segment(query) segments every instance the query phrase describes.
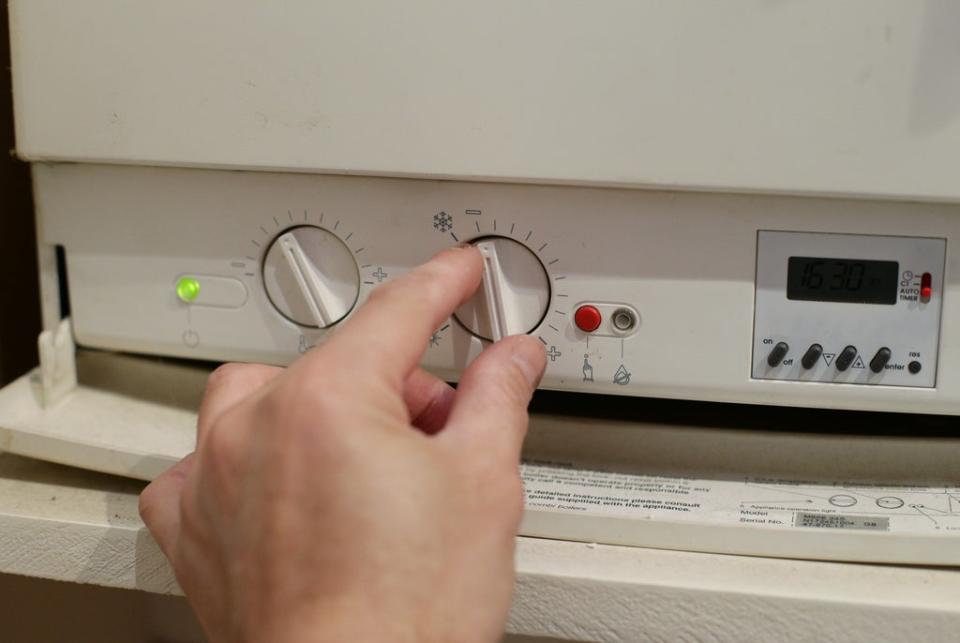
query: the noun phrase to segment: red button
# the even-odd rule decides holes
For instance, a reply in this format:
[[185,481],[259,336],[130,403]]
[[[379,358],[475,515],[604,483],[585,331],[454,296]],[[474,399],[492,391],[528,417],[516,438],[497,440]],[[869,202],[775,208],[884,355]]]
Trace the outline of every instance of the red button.
[[576,310],[574,319],[577,327],[584,332],[593,332],[600,326],[602,319],[601,313],[596,307],[589,305],[585,305],[580,307]]
[[923,274],[921,280],[921,284],[920,295],[922,299],[927,300],[931,297],[932,293],[932,274],[928,272]]

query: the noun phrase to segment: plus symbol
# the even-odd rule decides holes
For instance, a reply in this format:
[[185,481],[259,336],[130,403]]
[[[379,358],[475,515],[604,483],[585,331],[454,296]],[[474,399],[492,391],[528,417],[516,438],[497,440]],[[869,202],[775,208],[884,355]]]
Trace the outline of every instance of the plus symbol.
[[549,351],[546,353],[548,357],[552,360],[550,361],[555,362],[557,358],[563,354],[557,350],[556,346],[551,346]]
[[382,266],[378,266],[377,271],[371,275],[376,278],[378,282],[382,282],[389,275],[384,272]]

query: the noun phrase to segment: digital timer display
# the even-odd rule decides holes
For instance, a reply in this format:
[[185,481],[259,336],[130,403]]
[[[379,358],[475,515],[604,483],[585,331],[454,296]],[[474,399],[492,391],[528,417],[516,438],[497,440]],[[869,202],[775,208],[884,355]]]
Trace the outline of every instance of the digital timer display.
[[811,257],[790,257],[788,261],[787,298],[791,300],[893,305],[897,303],[899,273],[899,262],[889,261]]

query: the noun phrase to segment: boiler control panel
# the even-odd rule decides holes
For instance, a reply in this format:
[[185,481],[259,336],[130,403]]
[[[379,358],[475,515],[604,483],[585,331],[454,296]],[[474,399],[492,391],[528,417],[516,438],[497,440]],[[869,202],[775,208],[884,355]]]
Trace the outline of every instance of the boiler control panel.
[[[323,341],[344,324],[372,292],[450,245],[468,241],[479,248],[485,265],[479,290],[425,339],[422,366],[454,382],[472,360],[497,338],[524,332],[542,343],[548,361],[542,388],[575,392],[805,406],[960,414],[960,312],[960,264],[948,254],[960,235],[960,205],[943,204],[431,180],[78,164],[34,165],[42,244],[62,247],[75,338],[81,346],[197,359],[287,364]],[[349,363],[337,377],[352,377]]]
[[941,238],[773,231],[763,230],[758,233],[754,343],[752,375],[758,379],[766,379],[933,388],[936,384],[946,240]]

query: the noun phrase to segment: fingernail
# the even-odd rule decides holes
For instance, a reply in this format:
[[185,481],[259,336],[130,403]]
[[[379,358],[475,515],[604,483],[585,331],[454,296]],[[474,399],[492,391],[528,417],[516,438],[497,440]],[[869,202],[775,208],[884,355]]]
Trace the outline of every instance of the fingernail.
[[524,341],[517,342],[517,346],[512,355],[513,360],[524,374],[531,388],[536,388],[542,378],[546,364],[545,351],[538,341],[525,336]]

